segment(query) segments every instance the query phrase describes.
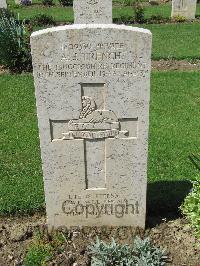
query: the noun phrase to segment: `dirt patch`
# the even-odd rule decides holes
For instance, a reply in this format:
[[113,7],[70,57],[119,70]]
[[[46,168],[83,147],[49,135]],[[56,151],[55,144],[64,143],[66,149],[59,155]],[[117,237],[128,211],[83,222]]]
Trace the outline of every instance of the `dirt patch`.
[[194,62],[190,62],[186,60],[165,60],[161,59],[163,60],[155,61],[153,59],[152,64],[152,70],[159,71],[200,71],[200,60],[195,60]]
[[[67,238],[65,245],[65,251],[56,256],[55,260],[47,263],[50,265],[90,265],[90,258],[87,253],[87,246],[95,240],[97,234],[103,241],[110,241],[111,237],[114,237],[117,242],[130,244],[135,235],[139,235],[142,237],[150,237],[153,243],[164,248],[168,254],[169,258],[169,265],[180,266],[198,266],[200,259],[200,250],[198,246],[200,244],[194,235],[192,230],[184,219],[179,218],[175,220],[166,222],[166,220],[152,228],[148,228],[144,231],[138,229],[134,229],[130,227],[118,227],[86,228],[74,228],[69,231],[69,238]],[[30,217],[0,217],[0,265],[22,265],[25,254],[30,243],[33,238],[36,228],[44,228],[45,222],[45,217],[38,214]]]
[[31,217],[0,217],[0,265],[22,265],[23,259],[27,248],[33,237],[33,233],[36,227],[40,225],[45,223],[45,217],[40,215],[35,215]]
[[147,229],[147,235],[153,240],[154,244],[158,246],[162,246],[168,252],[171,259],[171,265],[178,266],[198,266],[200,259],[200,242],[196,237],[195,239],[194,233],[191,229],[186,220],[182,219],[178,219],[176,220],[163,223],[148,231]]

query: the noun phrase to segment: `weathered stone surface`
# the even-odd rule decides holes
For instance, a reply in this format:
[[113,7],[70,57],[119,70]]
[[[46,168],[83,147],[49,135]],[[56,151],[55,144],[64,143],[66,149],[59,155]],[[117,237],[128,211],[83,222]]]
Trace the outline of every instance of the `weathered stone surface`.
[[74,23],[79,24],[86,24],[90,23],[103,24],[108,24],[112,23],[112,1],[110,0],[75,0],[73,1],[74,11]]
[[178,16],[182,16],[186,18],[187,19],[193,19],[195,18],[196,10],[197,0],[172,0],[172,11],[171,16],[173,17]]
[[7,9],[7,4],[6,0],[0,0],[0,8],[4,8]]
[[48,222],[49,227],[84,225],[89,226],[113,225],[120,226],[137,226],[144,227],[145,222],[146,200],[148,133],[150,81],[151,33],[147,30],[125,26],[109,25],[91,25],[87,24],[57,27],[36,32],[31,35],[31,42],[35,85],[42,157]]

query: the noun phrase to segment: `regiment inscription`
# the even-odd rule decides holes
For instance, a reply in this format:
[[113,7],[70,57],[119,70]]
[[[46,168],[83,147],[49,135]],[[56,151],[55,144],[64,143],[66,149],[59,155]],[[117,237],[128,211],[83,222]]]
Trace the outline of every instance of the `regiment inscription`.
[[37,73],[38,77],[51,77],[53,78],[58,77],[62,78],[85,77],[89,77],[93,78],[98,77],[114,76],[119,74],[123,76],[138,76],[143,77],[148,72],[148,68],[147,63],[143,61],[142,57],[138,57],[138,55],[133,55],[130,62],[129,55],[131,52],[128,44],[124,43],[117,42],[113,43],[94,43],[93,44],[89,43],[84,43],[76,44],[69,43],[61,46],[60,49],[62,56],[61,62],[58,64],[43,64],[37,65]]

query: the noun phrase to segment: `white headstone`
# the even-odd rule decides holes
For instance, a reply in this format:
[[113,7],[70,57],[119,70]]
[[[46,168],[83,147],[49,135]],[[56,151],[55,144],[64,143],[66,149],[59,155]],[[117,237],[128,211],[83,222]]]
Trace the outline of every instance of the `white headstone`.
[[0,0],[0,8],[4,8],[7,9],[7,4],[6,0]]
[[111,225],[116,226],[138,226],[143,228],[145,224],[147,172],[148,135],[151,53],[151,33],[147,30],[123,25],[119,26],[111,24],[89,24],[87,25],[74,25],[62,26],[43,30],[33,33],[31,37],[31,44],[39,126],[45,190],[46,204],[49,227],[70,226],[80,225],[91,226]]
[[97,23],[98,24],[108,24],[112,23],[112,1],[110,0],[75,0],[73,1],[74,13],[74,23],[79,24]]
[[171,15],[172,17],[181,16],[185,17],[187,19],[193,19],[195,18],[196,10],[197,0],[172,0],[172,13]]

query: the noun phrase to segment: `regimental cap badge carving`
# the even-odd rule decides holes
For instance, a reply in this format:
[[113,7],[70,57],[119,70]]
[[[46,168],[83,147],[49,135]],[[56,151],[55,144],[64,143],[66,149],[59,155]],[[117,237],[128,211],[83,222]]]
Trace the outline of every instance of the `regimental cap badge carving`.
[[128,131],[120,131],[120,123],[117,117],[113,111],[109,110],[101,110],[97,109],[96,103],[92,97],[86,96],[82,96],[82,109],[78,120],[69,120],[68,125],[69,132],[62,134],[64,135],[63,139],[99,139],[108,138],[123,137],[127,137]]

